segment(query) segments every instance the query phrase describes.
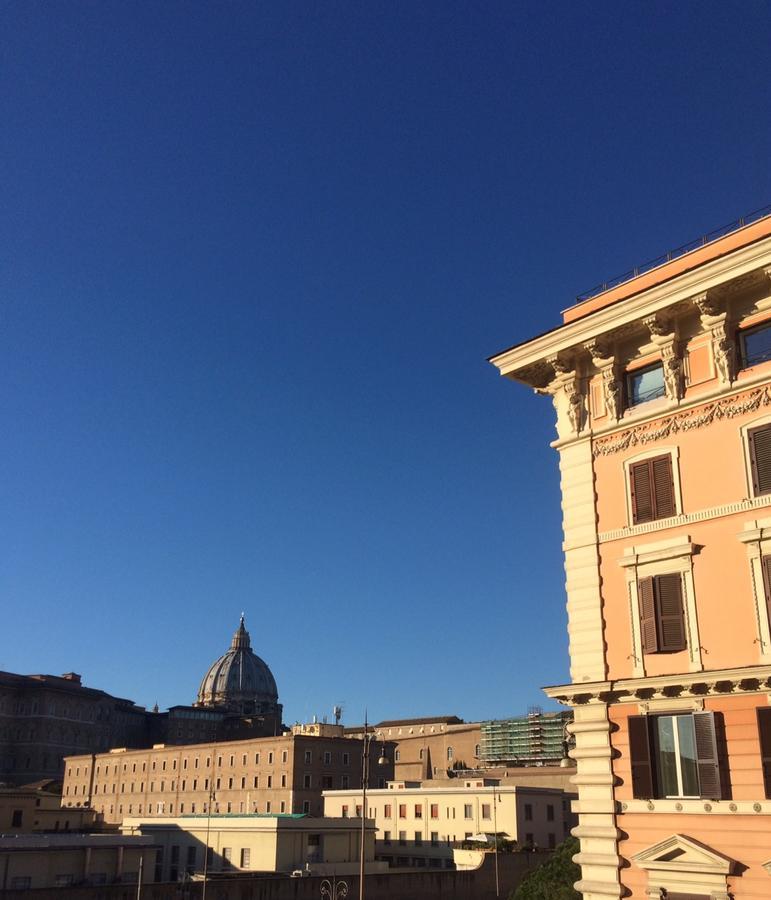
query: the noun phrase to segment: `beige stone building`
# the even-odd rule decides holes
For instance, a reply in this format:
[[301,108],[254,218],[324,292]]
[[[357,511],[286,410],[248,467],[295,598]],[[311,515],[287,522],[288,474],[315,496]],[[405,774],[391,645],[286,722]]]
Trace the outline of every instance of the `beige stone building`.
[[[313,875],[358,873],[361,836],[360,822],[341,818],[319,818],[301,815],[231,815],[160,817],[150,820],[135,817],[124,819],[121,830],[124,835],[142,835],[159,847],[155,872],[155,881],[175,881],[201,875],[204,867],[204,852],[209,848],[207,872],[211,874],[246,872],[292,873],[298,871]],[[385,864],[375,867],[375,824],[367,823],[365,835],[365,857],[368,872],[388,868]]]
[[153,839],[148,837],[96,834],[36,834],[11,836],[0,835],[0,896],[7,890],[56,889],[77,885],[137,884],[141,870],[143,884],[154,881],[156,850]]
[[394,775],[397,780],[423,780],[429,778],[444,778],[456,768],[476,768],[479,762],[481,740],[480,723],[466,723],[456,717],[445,717],[383,721],[372,728],[376,741],[394,743]]
[[[322,734],[285,734],[277,737],[181,746],[158,745],[149,750],[116,749],[107,753],[66,758],[62,803],[67,808],[92,807],[105,823],[117,824],[127,817],[151,817],[208,813],[210,806],[217,813],[305,813],[321,817],[323,813],[322,791],[331,789],[360,788],[362,771],[362,741],[342,736],[342,728],[337,726],[336,736],[330,736],[327,727]],[[388,762],[382,766],[374,759],[371,764],[370,786],[384,785],[393,775],[392,750],[389,746],[386,755]]]
[[[559,789],[500,784],[497,780],[476,778],[439,782],[392,781],[384,788],[367,792],[367,817],[374,820],[377,830],[376,857],[396,866],[427,866],[452,867],[453,846],[476,836],[496,834],[524,845],[553,848],[567,835],[572,822],[568,795]],[[360,791],[324,791],[325,815],[360,818],[362,810]]]
[[90,829],[94,821],[94,812],[86,808],[70,808],[63,810],[61,804],[61,783],[46,780],[36,784],[17,787],[0,787],[0,834],[25,834],[35,832],[58,832],[81,831]]

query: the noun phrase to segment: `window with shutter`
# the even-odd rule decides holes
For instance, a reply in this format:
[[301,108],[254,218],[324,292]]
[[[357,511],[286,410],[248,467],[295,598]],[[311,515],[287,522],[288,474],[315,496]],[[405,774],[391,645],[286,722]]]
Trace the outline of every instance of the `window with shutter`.
[[640,799],[649,799],[655,796],[651,755],[648,716],[638,715],[629,717],[628,723],[633,797]]
[[645,578],[638,583],[638,591],[641,620],[641,630],[643,653],[654,653],[658,651],[656,623],[656,611],[653,582],[653,578]]
[[747,431],[748,435],[753,491],[756,496],[771,493],[771,425],[767,425]]
[[638,594],[641,622],[642,647],[644,653],[677,652],[686,649],[684,613],[681,575],[676,573],[641,579],[638,583]]
[[673,478],[672,459],[670,453],[635,463],[629,466],[630,490],[633,525],[670,517],[676,514],[675,491]]
[[771,707],[759,707],[757,710],[757,715],[762,771],[766,798],[771,798]]
[[761,564],[763,580],[764,592],[769,618],[771,621],[771,556],[766,556],[761,558]]
[[654,577],[654,588],[656,603],[658,640],[659,652],[674,652],[684,650],[686,646],[681,582],[681,576],[676,574],[658,576]]
[[718,755],[716,719],[716,714],[711,711],[693,713],[693,717],[700,794],[703,799],[709,799],[718,800],[723,799],[723,793],[721,779],[721,772]]
[[[724,771],[719,755],[717,714],[709,712],[650,716],[631,716],[628,721],[633,796],[639,799],[662,798],[685,798],[726,799]],[[767,727],[770,753],[771,749],[771,716]]]

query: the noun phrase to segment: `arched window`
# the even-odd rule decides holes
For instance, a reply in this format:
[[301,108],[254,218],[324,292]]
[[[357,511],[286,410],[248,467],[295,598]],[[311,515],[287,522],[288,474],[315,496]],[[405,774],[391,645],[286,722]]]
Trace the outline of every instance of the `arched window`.
[[478,758],[480,757],[480,745],[476,743],[474,754],[475,752],[475,757]]
[[419,751],[419,759],[422,760],[424,759],[424,750],[421,748]]
[[454,758],[454,750],[452,746],[448,746],[447,751],[447,760],[450,761]]

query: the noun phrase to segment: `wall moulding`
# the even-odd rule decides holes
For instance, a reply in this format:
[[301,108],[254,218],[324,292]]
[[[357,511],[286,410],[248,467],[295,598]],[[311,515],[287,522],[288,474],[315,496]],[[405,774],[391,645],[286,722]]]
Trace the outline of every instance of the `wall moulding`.
[[684,526],[692,523],[762,508],[771,506],[771,495],[764,495],[700,510],[635,526],[627,526],[598,534],[598,541],[602,543]]

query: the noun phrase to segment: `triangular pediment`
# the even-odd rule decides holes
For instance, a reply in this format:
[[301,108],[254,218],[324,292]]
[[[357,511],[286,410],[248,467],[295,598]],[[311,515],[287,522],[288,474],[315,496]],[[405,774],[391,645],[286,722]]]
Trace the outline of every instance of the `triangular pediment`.
[[644,850],[632,857],[636,865],[646,870],[696,872],[728,875],[733,867],[734,861],[703,844],[683,835],[676,834]]

